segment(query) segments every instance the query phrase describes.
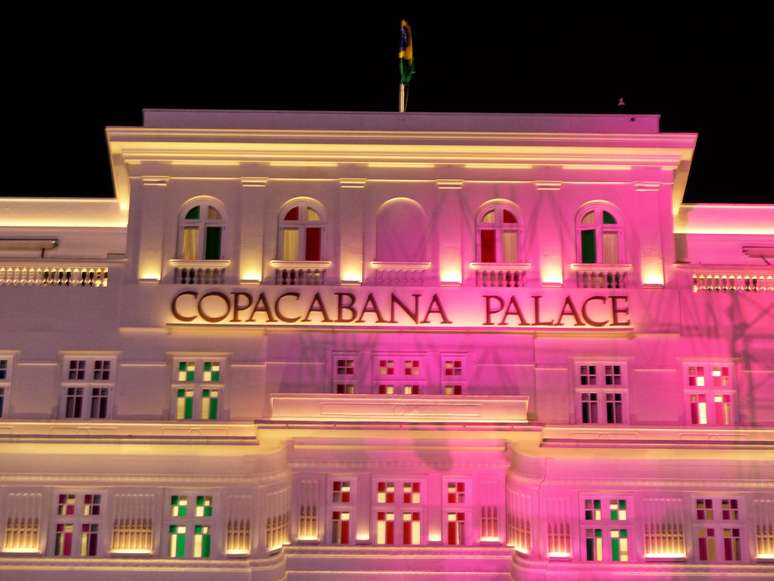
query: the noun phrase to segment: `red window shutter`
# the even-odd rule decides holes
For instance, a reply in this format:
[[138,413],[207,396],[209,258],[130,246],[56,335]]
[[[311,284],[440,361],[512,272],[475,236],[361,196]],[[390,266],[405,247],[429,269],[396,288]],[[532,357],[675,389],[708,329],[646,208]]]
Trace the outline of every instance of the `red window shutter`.
[[321,260],[321,229],[314,227],[306,229],[306,241],[305,260],[316,261]]
[[481,250],[480,255],[480,261],[486,263],[491,263],[496,262],[495,237],[495,230],[480,230],[480,246]]

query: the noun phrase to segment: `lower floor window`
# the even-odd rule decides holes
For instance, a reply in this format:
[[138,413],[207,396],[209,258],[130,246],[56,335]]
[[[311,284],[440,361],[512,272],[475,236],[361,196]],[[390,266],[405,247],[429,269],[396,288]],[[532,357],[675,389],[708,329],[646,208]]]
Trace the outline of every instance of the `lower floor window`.
[[186,526],[182,525],[171,525],[169,531],[170,534],[169,539],[169,554],[170,558],[185,558],[186,536]]
[[465,512],[451,512],[447,514],[447,544],[456,546],[457,545],[465,545]]
[[194,537],[193,558],[210,558],[210,553],[211,540],[210,535],[210,527],[206,525],[194,525]]
[[[741,560],[741,540],[740,529],[736,528],[727,528],[717,529],[713,527],[703,527],[698,529],[697,534],[698,556],[699,561],[706,561],[708,562],[720,560],[729,561],[737,561]],[[722,529],[722,555],[718,554],[716,531]]]
[[624,393],[620,391],[583,391],[578,393],[581,423],[588,424],[620,424],[624,423]]
[[350,513],[343,511],[334,511],[332,514],[331,529],[331,540],[332,544],[349,544],[350,532]]
[[209,389],[178,388],[175,392],[175,419],[180,420],[191,420],[195,419],[206,420],[218,420],[220,411],[221,390],[208,388]]
[[5,389],[4,387],[0,387],[0,417],[3,417],[5,402]]
[[[605,561],[605,531],[601,528],[589,528],[585,530],[585,561]],[[609,561],[616,562],[628,562],[628,531],[625,529],[612,529],[607,531],[609,552]]]

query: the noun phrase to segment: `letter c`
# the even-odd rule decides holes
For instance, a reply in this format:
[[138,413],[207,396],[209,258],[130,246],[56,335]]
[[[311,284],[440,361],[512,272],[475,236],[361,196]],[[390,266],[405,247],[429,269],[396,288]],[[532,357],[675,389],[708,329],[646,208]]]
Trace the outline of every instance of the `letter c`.
[[177,305],[180,298],[185,295],[191,295],[196,299],[198,295],[198,292],[189,291],[185,291],[180,293],[173,299],[171,307],[172,313],[175,318],[180,321],[184,322],[188,322],[192,321],[196,319],[197,315],[189,316],[185,316],[180,313]]
[[609,320],[601,321],[597,321],[593,319],[589,316],[587,312],[587,308],[588,304],[592,301],[601,301],[603,304],[606,303],[606,296],[592,296],[585,300],[582,307],[582,315],[587,324],[596,327],[601,327],[606,326],[609,322]]

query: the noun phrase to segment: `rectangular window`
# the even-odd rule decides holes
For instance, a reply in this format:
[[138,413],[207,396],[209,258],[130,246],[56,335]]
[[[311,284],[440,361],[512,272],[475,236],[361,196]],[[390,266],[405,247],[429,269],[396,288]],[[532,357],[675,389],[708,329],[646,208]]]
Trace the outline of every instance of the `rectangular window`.
[[628,562],[628,533],[626,529],[614,529],[610,531],[611,560],[615,562]]
[[729,561],[737,561],[741,560],[741,540],[739,528],[724,528],[723,531],[724,555],[724,560]]
[[596,234],[595,230],[581,230],[581,245],[582,263],[593,264],[597,262],[596,249]]
[[421,494],[420,490],[421,486],[419,482],[405,482],[403,485],[403,504],[421,504]]
[[446,384],[448,385],[444,385],[444,395],[462,395],[463,392],[462,385]]
[[197,496],[196,504],[195,517],[211,517],[213,509],[211,496]]
[[218,419],[218,409],[219,391],[212,389],[203,389],[201,399],[201,420],[214,420]]
[[193,227],[183,227],[182,254],[182,258],[185,260],[196,260],[200,257],[198,256],[199,238],[199,229],[198,225]]
[[355,355],[334,355],[333,360],[333,377],[334,392],[341,394],[352,394],[356,392],[356,380]]
[[713,528],[703,527],[697,530],[698,544],[698,559],[701,561],[716,561],[716,550],[715,531]]
[[465,512],[451,512],[447,514],[447,544],[453,546],[460,546],[465,544]]
[[90,419],[102,419],[107,418],[108,404],[108,388],[92,388],[91,392],[90,409]]
[[421,542],[421,527],[420,512],[405,512],[403,515],[403,545],[419,545]]
[[61,523],[56,525],[55,542],[54,556],[72,556],[73,525],[68,523]]
[[609,501],[610,519],[612,521],[626,521],[627,519],[626,500],[622,499],[614,499]]
[[207,383],[212,382],[220,382],[221,377],[220,376],[221,373],[220,362],[216,361],[203,361],[202,377],[202,381]]
[[98,381],[109,381],[111,374],[111,360],[94,360],[93,376],[93,380]]
[[196,378],[196,366],[195,362],[187,361],[179,361],[178,366],[177,382],[194,382]]
[[584,516],[585,520],[602,521],[602,509],[601,511],[602,501],[599,499],[586,499],[584,502]]
[[217,260],[221,258],[221,239],[222,227],[206,227],[206,237],[205,260]]
[[194,391],[191,389],[177,389],[176,412],[176,419],[181,420],[193,419],[193,405]]
[[173,495],[171,498],[171,516],[177,518],[182,518],[187,516],[188,508],[188,503],[187,496],[183,496]]
[[423,392],[426,376],[425,362],[422,358],[414,356],[404,356],[400,357],[388,356],[377,356],[374,360],[374,370],[376,381],[375,391],[380,394],[387,395],[415,395]]
[[6,359],[0,359],[0,381],[5,381],[8,379],[9,369],[9,361]]
[[284,228],[282,231],[282,260],[289,261],[297,260],[299,255],[299,233],[298,229],[292,228]]
[[502,233],[502,246],[503,254],[502,261],[508,263],[513,263],[517,261],[518,251],[518,232],[505,230]]
[[377,487],[377,503],[395,503],[395,482],[378,482]]
[[585,537],[586,559],[588,561],[603,561],[603,532],[601,528],[585,529]]
[[349,503],[351,499],[351,485],[350,481],[334,481],[332,484],[332,502],[337,503]]
[[205,525],[194,525],[194,539],[193,558],[210,558],[210,547],[211,543],[210,536],[210,527]]
[[492,263],[496,262],[496,246],[495,237],[496,233],[495,230],[482,230],[480,232],[480,238],[481,256],[480,261],[483,263]]
[[67,379],[70,381],[80,381],[85,379],[86,367],[86,360],[69,360],[68,374]]
[[96,516],[100,515],[101,498],[101,494],[86,494],[84,497],[84,505],[83,516]]
[[597,385],[597,365],[581,365],[580,368],[580,376],[579,374],[580,385],[585,386],[593,386]]
[[321,260],[321,228],[317,227],[306,227],[306,238],[305,259],[309,261],[317,261]]
[[586,424],[591,423],[595,424],[598,423],[598,408],[597,393],[593,392],[584,392],[580,394],[581,400],[581,407],[582,423]]
[[605,393],[606,403],[606,418],[608,424],[619,424],[623,423],[623,394],[619,392],[614,393]]
[[619,261],[619,236],[618,232],[603,232],[602,237],[604,261],[605,264],[617,264]]
[[733,405],[733,391],[731,366],[717,363],[703,363],[699,364],[690,364],[685,367],[686,377],[686,394],[689,420],[692,425],[711,425],[726,426],[734,424]]
[[377,512],[377,545],[395,545],[394,530],[395,514],[392,512]]
[[447,503],[452,504],[461,504],[465,502],[465,482],[447,482]]
[[169,558],[184,558],[186,549],[186,526],[182,525],[170,525],[169,532],[170,532],[169,541]]
[[464,356],[460,355],[442,355],[441,360],[442,390],[445,395],[460,395],[465,391],[464,387],[466,384],[466,369]]
[[83,388],[67,388],[65,398],[65,418],[82,418],[83,398]]
[[738,499],[721,499],[721,512],[722,520],[738,520],[739,516],[738,505]]
[[350,512],[335,511],[332,513],[331,528],[331,540],[332,544],[349,544],[350,532]]
[[0,418],[4,417],[3,416],[5,404],[5,389],[4,387],[0,387]]
[[93,557],[97,555],[98,541],[98,524],[92,524],[82,524],[81,531],[81,549],[80,553],[81,557]]

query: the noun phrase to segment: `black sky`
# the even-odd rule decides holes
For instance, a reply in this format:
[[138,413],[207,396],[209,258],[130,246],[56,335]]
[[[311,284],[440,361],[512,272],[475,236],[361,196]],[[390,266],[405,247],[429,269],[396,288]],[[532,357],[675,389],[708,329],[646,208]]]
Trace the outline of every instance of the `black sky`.
[[774,30],[763,4],[736,3],[717,7],[689,2],[629,4],[619,3],[507,3],[503,2],[337,3],[335,8],[308,8],[303,4],[236,6],[180,5],[176,12],[126,5],[126,13],[74,12],[49,13],[43,8],[4,22],[7,33],[0,38],[5,149],[0,159],[0,196],[19,195],[113,196],[104,136],[105,125],[140,125],[142,107],[346,110],[394,110],[397,99],[397,48],[399,20],[406,17],[413,26],[417,74],[412,82],[409,109],[419,111],[613,113],[619,96],[625,97],[628,113],[661,113],[663,131],[696,131],[700,136],[685,201],[772,202],[770,137],[774,134]]

